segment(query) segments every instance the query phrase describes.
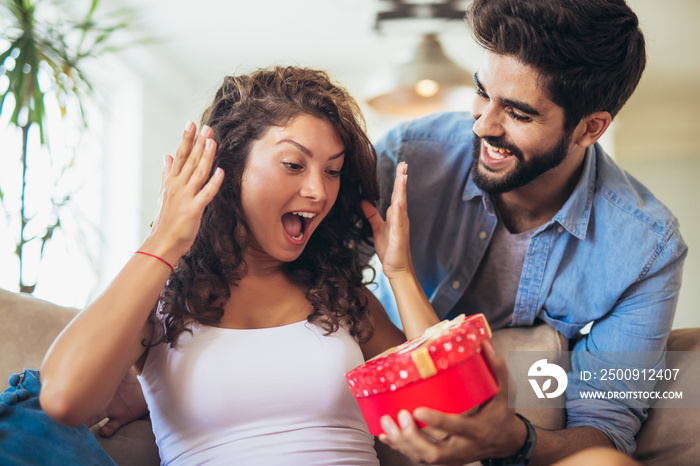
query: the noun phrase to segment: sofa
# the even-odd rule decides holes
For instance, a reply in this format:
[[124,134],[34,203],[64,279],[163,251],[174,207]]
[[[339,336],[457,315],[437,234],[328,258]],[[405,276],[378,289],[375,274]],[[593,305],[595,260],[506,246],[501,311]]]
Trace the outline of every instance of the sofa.
[[[24,369],[39,369],[45,353],[53,340],[76,313],[75,309],[62,307],[30,296],[0,289],[0,380],[6,381],[11,374],[20,372]],[[650,409],[649,415],[637,437],[638,447],[634,458],[646,465],[700,465],[700,398],[696,398],[698,407],[687,409],[664,408]],[[159,465],[159,457],[148,417],[135,421],[123,427],[109,439],[96,435],[102,448],[121,466],[137,465],[142,466]],[[494,332],[492,340],[498,353],[506,357],[508,351],[522,350],[537,351],[568,350],[568,342],[557,332],[544,324],[530,328],[505,329]],[[675,353],[682,356],[674,365],[680,369],[678,379],[671,383],[662,383],[660,390],[687,390],[692,396],[700,385],[700,366],[693,353]],[[544,428],[555,429],[565,424],[565,411],[562,404],[560,408],[517,410],[537,425]],[[700,328],[672,330],[668,343],[668,350],[679,352],[700,351]],[[401,466],[414,464],[406,458],[378,442],[376,448],[382,465]],[[529,389],[525,381],[515,381],[518,391]],[[91,428],[95,434],[99,426]]]

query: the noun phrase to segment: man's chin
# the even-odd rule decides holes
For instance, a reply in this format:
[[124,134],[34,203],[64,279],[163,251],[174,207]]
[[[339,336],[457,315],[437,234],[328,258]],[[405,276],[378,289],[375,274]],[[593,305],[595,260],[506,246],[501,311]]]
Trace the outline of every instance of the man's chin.
[[512,190],[509,180],[509,172],[505,173],[496,173],[487,166],[480,163],[473,172],[472,176],[475,184],[481,190],[490,195],[495,195],[504,193]]

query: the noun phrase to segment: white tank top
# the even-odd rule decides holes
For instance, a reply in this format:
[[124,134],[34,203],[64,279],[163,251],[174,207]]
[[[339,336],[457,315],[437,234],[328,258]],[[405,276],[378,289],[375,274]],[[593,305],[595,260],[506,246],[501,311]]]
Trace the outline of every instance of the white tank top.
[[373,440],[342,374],[364,362],[359,345],[345,328],[325,337],[324,330],[304,321],[284,326],[262,329],[226,329],[204,326],[193,327],[193,334],[183,333],[174,349],[164,344],[150,348],[140,380],[147,401],[162,464],[171,465],[217,464],[238,465],[378,465]]

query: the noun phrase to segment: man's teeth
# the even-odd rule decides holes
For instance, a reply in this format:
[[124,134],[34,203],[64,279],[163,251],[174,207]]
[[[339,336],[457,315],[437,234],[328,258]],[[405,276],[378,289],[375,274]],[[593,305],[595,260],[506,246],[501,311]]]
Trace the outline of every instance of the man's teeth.
[[495,147],[489,144],[488,142],[484,141],[484,144],[488,150],[492,158],[497,159],[503,159],[507,157],[502,155],[500,154],[505,154],[512,155],[512,153],[509,149]]

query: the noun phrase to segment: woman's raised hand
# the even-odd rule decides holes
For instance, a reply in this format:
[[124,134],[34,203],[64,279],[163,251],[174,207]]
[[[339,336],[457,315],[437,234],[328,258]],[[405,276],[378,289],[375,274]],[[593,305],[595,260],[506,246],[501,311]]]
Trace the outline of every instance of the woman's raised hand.
[[382,263],[382,267],[386,276],[391,279],[405,273],[413,273],[410,251],[409,226],[409,220],[407,210],[406,192],[407,174],[407,165],[404,161],[397,164],[395,180],[392,195],[391,204],[386,213],[386,222],[382,219],[376,208],[367,201],[362,202],[363,211],[373,229],[374,243],[377,254]]
[[407,174],[407,165],[404,161],[397,165],[396,174],[392,195],[391,204],[386,213],[386,222],[382,219],[376,208],[367,201],[362,202],[363,212],[372,226],[376,253],[382,263],[382,268],[391,285],[394,295],[405,335],[409,339],[419,335],[427,328],[439,322],[438,318],[433,309],[415,273],[410,252],[410,236],[406,194]]
[[204,209],[217,193],[224,179],[224,172],[218,167],[209,179],[217,144],[211,137],[213,132],[209,126],[203,126],[195,142],[196,125],[188,121],[175,157],[166,156],[162,176],[160,193],[157,211],[149,236],[144,243],[142,250],[155,254],[173,264],[191,247],[199,229]]

